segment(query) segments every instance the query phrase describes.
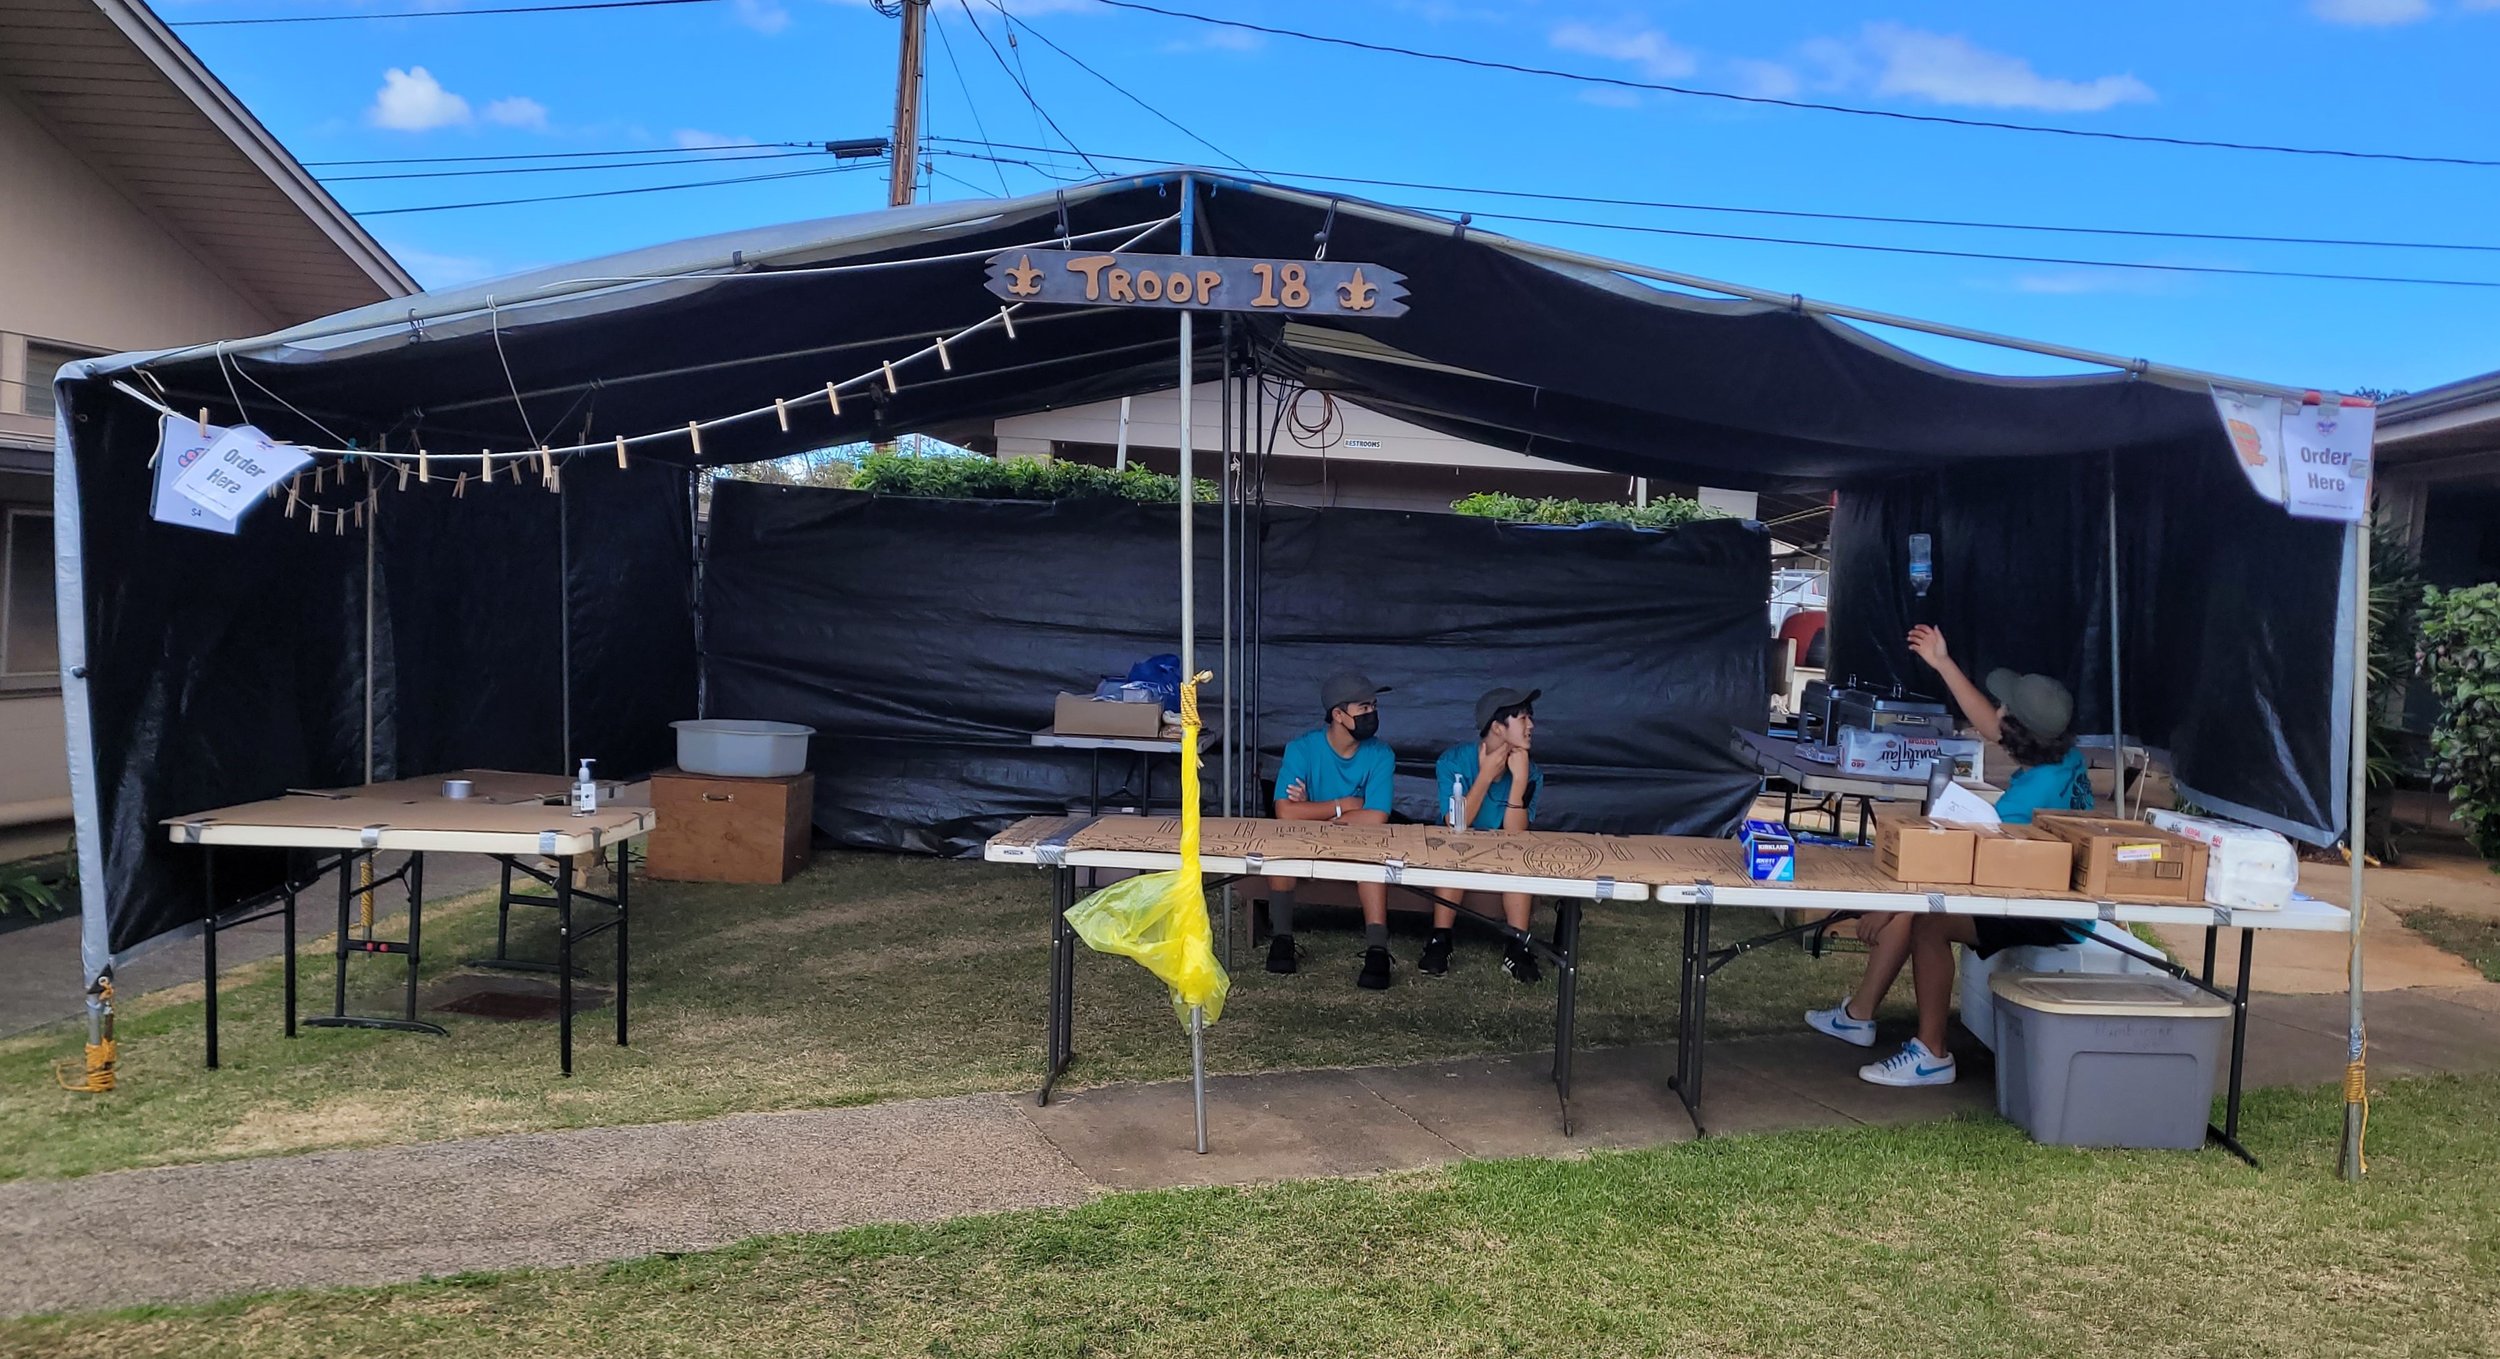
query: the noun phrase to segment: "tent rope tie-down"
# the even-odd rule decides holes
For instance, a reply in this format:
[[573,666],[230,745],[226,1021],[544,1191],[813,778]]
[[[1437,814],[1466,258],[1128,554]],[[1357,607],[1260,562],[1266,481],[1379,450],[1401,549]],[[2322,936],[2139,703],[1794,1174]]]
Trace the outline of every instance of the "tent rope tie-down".
[[113,1031],[111,979],[109,975],[99,979],[94,992],[102,1015],[100,1028],[85,1046],[83,1074],[76,1078],[69,1075],[72,1059],[59,1059],[54,1064],[55,1081],[63,1090],[80,1093],[108,1093],[117,1086],[117,1046]]
[[[702,459],[702,432],[770,417],[786,428],[789,407],[821,399],[835,418],[841,415],[840,392],[849,388],[864,394],[882,387],[889,396],[901,392],[896,368],[934,358],[946,373],[954,370],[952,347],[995,327],[1011,341],[1017,338],[1013,314],[1027,303],[1002,304],[999,310],[898,358],[883,360],[856,376],[825,383],[821,388],[730,414],[688,421],[652,432],[591,440],[569,445],[551,447],[530,436],[534,447],[515,451],[480,450],[478,484],[491,484],[498,463],[541,462],[542,484],[551,490],[561,490],[555,460],[612,451],[620,468],[627,466],[630,446],[689,439],[696,462]],[[316,458],[367,459],[418,470],[419,481],[430,481],[433,461],[439,458],[468,458],[468,454],[439,454],[427,449],[412,435],[409,451],[291,444],[285,445]],[[110,386],[171,420],[196,420],[201,438],[210,437],[210,411],[184,412],[117,377]],[[1179,219],[1176,214],[1145,225],[1111,251],[1129,250]],[[229,389],[240,420],[250,416],[229,378]],[[316,533],[324,511],[315,509],[312,523]],[[498,313],[495,340],[500,358],[501,342]],[[295,408],[272,392],[271,396],[292,412]],[[220,363],[226,363],[222,341],[217,352]],[[343,527],[346,510],[328,512],[338,516]],[[290,518],[295,488],[290,484]]]
[[1212,679],[1212,672],[1199,672],[1181,684],[1181,824],[1179,869],[1125,879],[1088,895],[1066,911],[1066,919],[1087,946],[1098,952],[1133,958],[1168,986],[1176,1014],[1184,1026],[1190,1028],[1195,1011],[1209,1024],[1219,1020],[1230,980],[1215,956],[1200,862],[1201,831],[1198,738],[1201,728],[1196,686]]

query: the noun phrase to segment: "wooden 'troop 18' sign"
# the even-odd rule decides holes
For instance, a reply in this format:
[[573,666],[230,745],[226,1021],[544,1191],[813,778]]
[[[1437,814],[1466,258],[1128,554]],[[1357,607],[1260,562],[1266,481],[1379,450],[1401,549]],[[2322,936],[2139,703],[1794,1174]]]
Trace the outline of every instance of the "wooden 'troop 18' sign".
[[988,262],[987,288],[1012,301],[1069,305],[1102,305],[1366,318],[1401,316],[1406,313],[1404,276],[1381,266],[1346,262],[1018,249],[995,255]]

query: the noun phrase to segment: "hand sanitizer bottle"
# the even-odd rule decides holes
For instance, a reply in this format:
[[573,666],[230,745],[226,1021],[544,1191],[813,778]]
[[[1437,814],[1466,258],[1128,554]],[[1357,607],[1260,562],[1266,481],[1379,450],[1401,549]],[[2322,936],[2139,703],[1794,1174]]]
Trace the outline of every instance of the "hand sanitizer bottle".
[[1455,834],[1465,831],[1465,797],[1466,787],[1464,777],[1454,774],[1448,813],[1448,829]]
[[598,810],[598,789],[592,773],[593,760],[586,758],[581,760],[576,782],[572,791],[572,808],[577,813],[588,813]]

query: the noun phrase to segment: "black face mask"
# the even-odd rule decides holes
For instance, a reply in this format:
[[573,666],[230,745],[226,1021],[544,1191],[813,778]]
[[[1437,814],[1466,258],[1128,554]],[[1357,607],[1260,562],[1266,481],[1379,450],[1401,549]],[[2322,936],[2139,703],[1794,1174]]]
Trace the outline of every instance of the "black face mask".
[[1355,715],[1352,719],[1351,735],[1359,742],[1369,740],[1376,736],[1379,728],[1379,718],[1377,712]]

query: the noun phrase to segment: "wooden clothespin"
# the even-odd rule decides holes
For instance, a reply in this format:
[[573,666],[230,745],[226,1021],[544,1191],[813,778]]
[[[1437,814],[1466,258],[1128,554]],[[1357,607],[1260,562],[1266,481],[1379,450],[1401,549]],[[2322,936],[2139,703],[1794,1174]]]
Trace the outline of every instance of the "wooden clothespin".
[[542,474],[542,479],[551,479],[554,474],[554,463],[550,449],[543,443],[538,450],[540,459]]
[[197,417],[199,437],[204,440],[209,437],[209,411],[208,407],[201,407]]
[[365,503],[360,499],[353,507],[353,517],[355,526],[361,530],[364,524]]
[[298,506],[301,489],[301,473],[297,472],[288,483],[285,517],[292,518]]
[[1016,338],[1016,331],[1012,316],[1012,308],[1002,306],[1000,315],[1007,337],[1012,340]]
[[831,414],[838,418],[841,414],[841,407],[836,383],[828,382],[825,389],[828,399]]
[[403,460],[397,465],[398,483],[397,489],[403,492],[408,488],[411,477],[411,467]]
[[322,512],[317,507],[311,509],[308,518],[308,533],[318,534]]
[[522,484],[522,471],[520,459],[515,459],[507,465],[511,475],[512,484],[518,485]]
[[460,472],[456,478],[452,494],[455,499],[464,497],[469,475],[465,472]]
[[334,536],[344,536],[347,529],[348,511],[344,510],[334,511]]
[[[615,440],[615,452],[616,462],[619,469],[624,469],[628,467],[628,456],[626,442],[624,436],[617,436]],[[784,428],[787,428],[785,416]]]
[[790,428],[789,416],[785,400],[777,398],[774,403],[779,427],[782,432],[789,432]]
[[325,489],[327,467],[316,462],[314,472],[313,492],[317,495]]
[[890,395],[899,392],[899,387],[892,363],[888,361],[881,364]]
[[935,338],[935,345],[940,358],[943,371],[951,372],[953,368],[946,337],[941,335]]
[[547,482],[547,489],[552,492],[561,494],[561,465],[551,467]]
[[491,450],[481,450],[481,480],[491,479],[494,473]]
[[687,427],[692,447],[692,452],[695,459],[699,461],[703,455],[701,440],[701,430],[699,422],[689,421]]

